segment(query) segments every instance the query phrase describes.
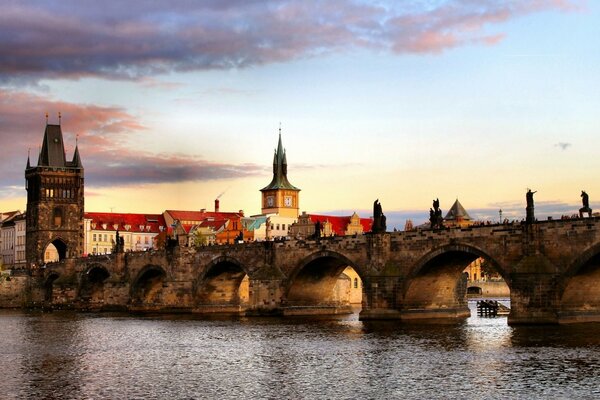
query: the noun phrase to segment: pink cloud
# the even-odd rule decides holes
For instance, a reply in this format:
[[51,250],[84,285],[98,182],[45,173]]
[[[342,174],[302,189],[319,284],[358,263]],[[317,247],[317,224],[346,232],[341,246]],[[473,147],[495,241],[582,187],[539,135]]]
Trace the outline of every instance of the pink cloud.
[[31,162],[34,166],[37,161],[37,152],[42,140],[45,123],[45,112],[50,111],[49,123],[57,123],[57,112],[61,112],[63,117],[61,123],[66,144],[67,157],[72,157],[75,143],[75,135],[79,136],[79,147],[86,174],[87,184],[93,186],[117,186],[134,184],[206,180],[264,174],[266,167],[249,164],[231,164],[210,162],[196,157],[172,154],[157,154],[133,148],[127,143],[147,129],[135,117],[119,107],[102,107],[94,105],[69,103],[41,97],[33,94],[0,89],[0,141],[3,155],[0,159],[0,170],[4,171],[0,179],[0,188],[21,185],[27,157],[27,149],[31,148]]

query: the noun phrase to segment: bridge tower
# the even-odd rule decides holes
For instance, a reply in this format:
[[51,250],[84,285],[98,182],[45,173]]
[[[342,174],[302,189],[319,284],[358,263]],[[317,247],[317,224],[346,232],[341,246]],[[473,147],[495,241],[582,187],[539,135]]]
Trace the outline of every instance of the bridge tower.
[[[72,161],[67,161],[66,158],[61,125],[53,125],[47,123],[37,165],[33,168],[28,157],[25,173],[27,196],[26,251],[26,258],[29,269],[34,265],[40,265],[46,262],[81,256],[83,252],[84,244],[84,171],[77,144],[75,148]],[[48,259],[47,254],[53,254],[52,259]]]
[[271,183],[262,189],[262,214],[276,214],[282,217],[287,217],[297,219],[299,214],[299,195],[300,189],[294,186],[288,181],[287,174],[287,162],[286,153],[282,145],[281,130],[280,128],[278,146],[275,152],[273,162],[273,177]]

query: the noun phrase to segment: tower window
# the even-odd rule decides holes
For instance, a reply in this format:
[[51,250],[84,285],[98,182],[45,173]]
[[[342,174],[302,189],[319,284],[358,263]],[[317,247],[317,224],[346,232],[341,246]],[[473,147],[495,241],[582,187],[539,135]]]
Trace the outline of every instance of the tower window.
[[58,207],[57,206],[54,210],[53,215],[53,221],[54,227],[61,227],[62,225],[63,216],[63,212],[62,208]]

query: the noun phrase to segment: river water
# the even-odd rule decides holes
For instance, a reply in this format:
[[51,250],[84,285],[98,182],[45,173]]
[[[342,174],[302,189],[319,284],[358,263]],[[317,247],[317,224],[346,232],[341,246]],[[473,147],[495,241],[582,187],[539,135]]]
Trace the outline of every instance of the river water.
[[508,327],[506,317],[484,318],[475,316],[456,324],[403,324],[396,322],[360,322],[357,314],[337,317],[208,319],[190,316],[135,316],[124,314],[86,314],[67,312],[52,313],[0,311],[0,339],[2,343],[0,399],[70,399],[310,399],[469,398],[473,399],[596,398],[600,397],[600,324],[541,327]]

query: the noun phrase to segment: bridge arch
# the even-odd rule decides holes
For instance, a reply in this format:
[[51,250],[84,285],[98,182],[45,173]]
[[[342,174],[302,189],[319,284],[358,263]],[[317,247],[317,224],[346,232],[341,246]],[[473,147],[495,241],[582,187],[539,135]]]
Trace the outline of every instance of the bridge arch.
[[80,282],[78,298],[81,301],[95,307],[101,307],[104,302],[104,288],[106,280],[111,276],[107,268],[103,264],[94,263],[87,267],[80,275]]
[[564,322],[593,321],[600,321],[600,242],[589,247],[579,256],[571,262],[563,275],[559,289],[559,298],[560,304],[559,309],[560,319]]
[[[345,288],[339,285],[340,276],[347,267],[351,267],[362,281],[363,287],[368,286],[368,277],[365,273],[363,267],[354,262],[341,253],[328,250],[321,250],[313,253],[301,260],[290,275],[284,288],[284,303],[286,307],[300,307],[323,308],[324,312],[329,308],[332,313],[343,312],[351,312],[349,300],[345,294]],[[354,289],[354,282],[350,279],[346,279],[346,284]],[[366,300],[363,289],[356,287],[363,292],[362,301],[365,306]]]
[[481,257],[491,264],[492,268],[500,274],[510,288],[510,275],[499,263],[484,250],[473,245],[461,243],[454,243],[438,247],[430,251],[419,259],[414,265],[404,283],[400,285],[402,293],[400,306],[407,319],[430,318],[432,315],[442,317],[470,316],[466,298],[467,284],[467,276],[462,272],[470,263]]
[[133,281],[130,288],[130,302],[137,305],[145,305],[162,304],[162,299],[163,285],[167,277],[166,271],[158,265],[148,264],[140,270],[136,277]]
[[201,307],[196,311],[217,312],[235,312],[240,311],[239,307],[246,306],[249,304],[249,271],[241,262],[234,258],[227,256],[220,256],[211,260],[201,274],[193,283],[193,296],[197,307]]

